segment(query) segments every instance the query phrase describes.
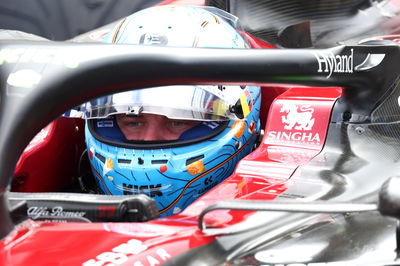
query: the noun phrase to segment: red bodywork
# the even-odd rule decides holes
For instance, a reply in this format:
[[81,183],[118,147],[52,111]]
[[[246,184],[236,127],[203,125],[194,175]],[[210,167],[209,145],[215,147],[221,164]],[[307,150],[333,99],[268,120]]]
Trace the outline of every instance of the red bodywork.
[[47,126],[35,137],[27,147],[17,163],[14,177],[11,186],[11,191],[22,192],[50,192],[59,191],[72,184],[77,173],[77,169],[79,158],[84,149],[84,139],[83,134],[84,124],[81,119],[76,119],[60,118]]
[[[0,243],[2,264],[24,265],[28,264],[53,265],[122,265],[157,265],[185,251],[208,243],[215,238],[204,235],[197,227],[198,214],[209,205],[218,201],[230,199],[253,200],[271,200],[277,197],[291,197],[286,191],[295,191],[297,185],[307,186],[308,179],[296,179],[296,169],[307,162],[320,152],[324,144],[332,108],[337,98],[341,96],[341,88],[325,88],[297,87],[288,85],[280,87],[270,86],[263,87],[263,103],[268,102],[273,93],[287,91],[275,98],[271,107],[264,104],[261,112],[268,115],[264,137],[260,146],[238,164],[233,175],[195,202],[180,214],[143,223],[50,223],[27,221],[20,225]],[[248,219],[252,213],[247,211],[215,211],[205,216],[205,224],[213,227],[230,225]],[[313,121],[310,130],[303,129],[299,123],[292,126],[287,121],[294,114],[300,115],[308,112],[308,121]],[[309,198],[313,196],[314,191],[310,190]]]

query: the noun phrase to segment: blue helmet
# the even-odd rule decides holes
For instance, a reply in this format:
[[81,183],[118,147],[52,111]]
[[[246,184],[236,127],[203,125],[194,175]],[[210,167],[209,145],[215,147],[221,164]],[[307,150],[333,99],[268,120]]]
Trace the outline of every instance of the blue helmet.
[[[260,86],[229,86],[191,85],[160,87],[136,90],[111,95],[94,100],[86,105],[86,124],[85,133],[90,163],[98,185],[105,194],[124,195],[144,193],[153,198],[157,203],[161,216],[166,216],[179,213],[200,196],[231,175],[238,161],[252,151],[259,132]],[[167,7],[147,8],[122,20],[105,38],[105,42],[125,44],[162,45],[184,47],[208,47],[249,48],[248,44],[236,28],[236,19],[229,14],[217,9],[206,9],[198,7]],[[189,121],[189,126],[174,139],[151,140],[130,138],[119,122],[126,117],[138,117],[146,115],[162,116],[165,121]]]

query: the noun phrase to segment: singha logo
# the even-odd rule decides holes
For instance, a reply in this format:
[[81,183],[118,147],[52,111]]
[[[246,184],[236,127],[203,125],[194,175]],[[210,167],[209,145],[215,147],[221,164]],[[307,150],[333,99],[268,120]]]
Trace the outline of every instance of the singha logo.
[[300,130],[311,130],[314,124],[315,120],[312,116],[313,116],[314,109],[307,105],[303,105],[299,107],[295,104],[284,103],[280,110],[281,113],[286,112],[287,114],[286,116],[282,116],[282,123],[286,124],[283,128],[289,130],[293,129]]

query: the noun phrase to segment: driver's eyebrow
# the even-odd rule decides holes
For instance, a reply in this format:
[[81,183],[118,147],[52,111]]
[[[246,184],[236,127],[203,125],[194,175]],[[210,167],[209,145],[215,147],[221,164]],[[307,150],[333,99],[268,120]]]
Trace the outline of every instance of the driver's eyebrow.
[[143,120],[146,119],[142,116],[130,116],[132,117],[127,116],[123,116],[118,118],[117,119],[121,121],[122,121],[139,120]]

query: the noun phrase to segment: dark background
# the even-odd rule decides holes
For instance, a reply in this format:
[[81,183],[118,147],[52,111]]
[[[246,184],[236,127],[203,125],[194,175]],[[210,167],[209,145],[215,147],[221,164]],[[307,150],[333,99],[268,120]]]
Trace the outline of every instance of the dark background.
[[161,1],[157,0],[0,0],[0,29],[10,29],[23,31],[44,37],[53,40],[65,40],[107,24],[141,9],[149,7]]
[[[373,10],[377,2],[385,2],[385,0],[286,0],[282,1],[274,0],[206,0],[204,4],[224,9],[237,16],[245,30],[254,36],[275,45],[289,48],[316,47],[337,45],[337,41],[348,40],[352,38],[360,39],[360,37],[382,35],[382,31],[378,27],[382,15],[375,12],[363,12],[365,16],[359,16],[359,10]],[[52,40],[66,40],[99,27],[110,23],[135,12],[163,1],[157,0],[0,0],[0,29],[18,30],[37,35]]]

